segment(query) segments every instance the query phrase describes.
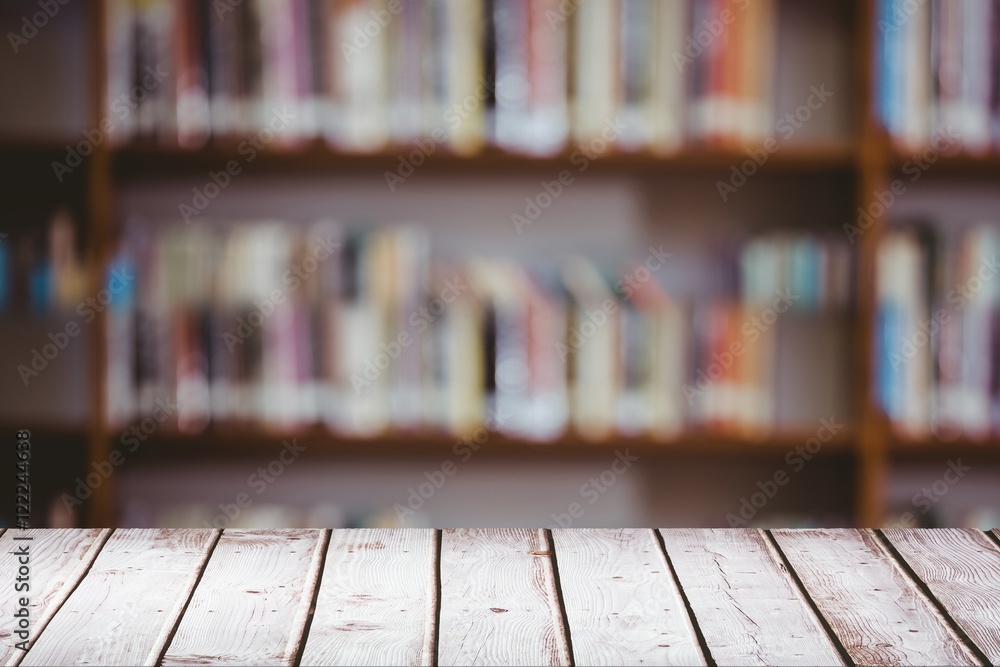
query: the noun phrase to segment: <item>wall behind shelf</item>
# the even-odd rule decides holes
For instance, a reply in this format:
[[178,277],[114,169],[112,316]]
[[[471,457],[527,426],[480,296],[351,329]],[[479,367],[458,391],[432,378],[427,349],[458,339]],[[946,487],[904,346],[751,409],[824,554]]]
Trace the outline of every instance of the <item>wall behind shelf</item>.
[[860,11],[856,3],[831,0],[804,2],[797,0],[780,0],[779,5],[779,36],[777,48],[776,98],[775,107],[776,117],[782,117],[806,102],[812,86],[825,86],[833,95],[820,111],[795,132],[795,140],[811,140],[853,136],[857,130],[856,89],[855,76],[857,47],[855,22]]
[[[87,423],[90,406],[88,394],[88,360],[91,341],[89,327],[83,325],[75,312],[70,311],[39,318],[6,317],[0,320],[0,349],[5,350],[5,377],[0,383],[0,420],[16,427],[40,423],[58,427],[83,426]],[[21,364],[31,367],[33,348],[41,351],[43,346],[50,344],[49,334],[57,335],[63,332],[69,321],[77,322],[81,330],[79,335],[69,338],[65,348],[60,351],[37,376],[30,376],[26,387],[16,367]]]
[[3,47],[0,51],[0,79],[3,83],[4,102],[0,106],[0,136],[7,139],[56,141],[82,139],[81,131],[90,128],[89,109],[92,94],[89,68],[91,44],[88,33],[88,12],[92,3],[84,2],[58,3],[58,12],[24,44],[19,44],[16,54],[8,38],[8,32],[21,33],[24,28],[22,20],[41,11],[37,0],[7,0],[0,4],[0,24],[4,37]]
[[[781,457],[705,461],[693,458],[639,460],[601,493],[595,485],[583,490],[616,460],[613,449],[605,458],[595,456],[583,461],[540,461],[510,462],[474,458],[464,463],[453,457],[458,469],[408,520],[408,525],[443,527],[547,527],[556,522],[552,515],[567,513],[571,503],[578,502],[584,513],[572,522],[573,527],[676,526],[727,527],[727,513],[738,513],[742,499],[760,490],[754,484],[772,479],[777,470],[791,470]],[[428,481],[424,474],[439,471],[441,459],[391,461],[305,462],[306,452],[260,493],[246,481],[266,460],[220,464],[135,467],[121,482],[123,525],[142,526],[163,520],[170,508],[191,522],[196,504],[211,519],[220,513],[219,503],[231,504],[241,492],[253,499],[242,520],[266,521],[266,515],[252,516],[252,510],[276,506],[299,508],[305,524],[328,526],[331,520],[349,521],[391,510],[394,504],[406,505],[410,489]],[[851,475],[850,465],[841,459],[817,458],[786,484],[754,518],[814,516],[827,525],[849,525],[852,519],[852,488],[843,481]],[[178,498],[177,489],[184,488],[183,499]]]
[[947,164],[937,166],[933,165],[915,182],[911,175],[899,173],[890,178],[902,180],[907,190],[890,206],[888,216],[891,223],[898,223],[917,220],[929,222],[944,233],[958,231],[968,225],[987,222],[1000,227],[1000,193],[997,189],[997,174],[983,174],[947,173]]

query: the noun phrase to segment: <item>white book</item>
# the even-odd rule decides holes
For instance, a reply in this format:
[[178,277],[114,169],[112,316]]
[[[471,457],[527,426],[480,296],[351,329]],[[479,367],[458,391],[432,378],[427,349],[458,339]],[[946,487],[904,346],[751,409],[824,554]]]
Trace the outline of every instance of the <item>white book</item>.
[[902,52],[901,56],[904,68],[901,86],[903,92],[902,109],[902,125],[898,138],[907,149],[916,150],[927,144],[930,132],[930,110],[933,105],[931,94],[931,60],[929,51],[931,10],[929,3],[918,3],[914,12],[897,30],[901,30]]
[[484,139],[486,83],[483,78],[482,12],[480,3],[466,0],[447,0],[444,9],[446,23],[444,73],[445,92],[443,116],[435,119],[447,133],[449,146],[458,153],[467,154],[474,153],[482,146]]
[[288,125],[275,132],[275,141],[279,144],[292,144],[306,135],[299,103],[299,68],[304,66],[297,63],[296,43],[295,8],[292,0],[256,0],[256,10],[260,21],[261,59],[262,66],[261,81],[262,93],[257,112],[256,125],[259,129],[267,127],[277,111],[289,118]]
[[655,4],[655,28],[654,33],[655,63],[652,71],[653,77],[649,116],[650,135],[649,140],[651,148],[658,153],[670,153],[681,148],[684,141],[686,87],[686,69],[681,66],[675,54],[682,54],[688,26],[688,3],[684,0],[661,0]]
[[330,45],[334,94],[336,98],[335,124],[332,129],[334,142],[346,150],[365,152],[378,150],[387,142],[389,135],[387,76],[388,66],[387,31],[378,24],[373,15],[386,9],[383,0],[365,0],[361,2],[337,3],[333,18],[333,33]]
[[574,18],[576,30],[573,58],[574,66],[573,132],[575,142],[583,143],[599,137],[607,122],[613,120],[619,111],[617,85],[618,47],[617,31],[618,17],[618,2],[584,2],[577,7]]
[[966,149],[973,152],[983,152],[989,149],[991,141],[991,112],[990,105],[991,83],[990,79],[993,35],[992,26],[993,4],[991,0],[971,0],[962,3],[964,27],[962,45],[962,98],[963,106],[960,118],[963,143]]
[[497,145],[507,150],[520,151],[528,149],[531,124],[530,112],[531,86],[528,45],[531,32],[525,29],[528,24],[529,0],[509,0],[494,4],[495,55],[496,59],[495,68],[496,75],[495,141]]
[[683,311],[669,299],[655,310],[653,350],[648,407],[649,414],[648,429],[653,437],[666,440],[676,437],[683,432],[685,421],[685,398],[681,390],[685,378],[686,362],[688,358],[688,333]]
[[604,307],[614,296],[598,269],[587,260],[576,258],[564,264],[561,275],[574,298],[567,344],[573,352],[568,358],[573,367],[571,391],[571,412],[573,425],[582,437],[595,440],[604,440],[612,435],[616,422],[615,408],[619,391],[618,364],[619,307],[615,309]]
[[135,103],[132,96],[134,58],[133,23],[135,19],[132,0],[108,0],[106,7],[107,55],[107,69],[106,98],[104,114],[114,125],[114,129],[110,134],[109,139],[112,145],[119,145],[127,142],[132,136],[137,119],[135,112],[130,105]]

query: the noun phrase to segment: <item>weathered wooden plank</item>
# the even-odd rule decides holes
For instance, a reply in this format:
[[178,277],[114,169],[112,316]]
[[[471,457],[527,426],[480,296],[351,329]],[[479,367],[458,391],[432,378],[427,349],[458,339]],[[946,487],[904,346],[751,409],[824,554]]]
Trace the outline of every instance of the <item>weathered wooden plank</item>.
[[312,623],[305,645],[301,664],[310,665],[428,665],[433,663],[437,601],[437,531],[421,529],[395,530],[334,530],[331,538]]
[[569,626],[575,665],[643,664],[662,665],[702,665],[706,664],[692,623],[654,532],[650,530],[573,530],[553,530],[553,535],[563,601]]
[[808,593],[853,660],[859,664],[876,665],[980,664],[925,596],[920,592],[873,532],[865,530],[778,530],[771,532]]
[[148,530],[126,529],[114,532],[108,539],[89,572],[59,610],[23,661],[22,665],[152,665],[156,663],[190,596],[198,575],[218,534],[213,530]]
[[[14,613],[20,598],[25,596],[29,601],[29,649],[41,635],[52,618],[91,565],[109,533],[110,529],[35,530],[7,531],[0,539],[0,572],[9,573],[10,580],[3,585],[4,594],[0,598],[0,618],[4,619],[0,626],[0,664],[11,666],[18,665],[27,654],[15,646],[22,639],[14,635]],[[16,581],[21,563],[19,549],[24,544],[28,545],[27,581]],[[28,586],[28,590],[16,591],[15,586]],[[30,536],[31,540],[16,539]]]
[[541,530],[486,529],[480,530],[445,530],[442,536],[441,563],[441,588],[438,665],[520,664],[525,665],[570,665],[570,654],[557,596],[550,547],[546,533]]
[[1000,548],[983,532],[970,529],[922,529],[902,530],[897,529],[882,531],[899,553],[959,626],[994,665],[1000,665]]
[[[845,663],[838,650],[795,584],[767,536],[758,530],[730,529],[679,530],[660,530],[667,551],[711,655],[721,665],[837,665]],[[576,642],[575,628],[571,624],[575,646]]]
[[319,574],[327,532],[319,530],[228,530],[223,533],[215,547],[163,660],[164,665],[225,664],[245,665],[250,664],[292,665],[297,657]]

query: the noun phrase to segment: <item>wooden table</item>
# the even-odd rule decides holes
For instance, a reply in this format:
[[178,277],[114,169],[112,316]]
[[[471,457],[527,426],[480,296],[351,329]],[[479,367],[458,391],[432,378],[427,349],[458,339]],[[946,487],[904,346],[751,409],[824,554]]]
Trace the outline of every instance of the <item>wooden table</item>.
[[[0,538],[0,665],[300,664],[309,665],[636,664],[915,664],[1000,664],[1000,536],[972,530],[556,530],[239,530],[8,530]],[[14,621],[20,595],[28,595],[30,651],[17,649]],[[24,545],[28,545],[29,594],[14,591]]]

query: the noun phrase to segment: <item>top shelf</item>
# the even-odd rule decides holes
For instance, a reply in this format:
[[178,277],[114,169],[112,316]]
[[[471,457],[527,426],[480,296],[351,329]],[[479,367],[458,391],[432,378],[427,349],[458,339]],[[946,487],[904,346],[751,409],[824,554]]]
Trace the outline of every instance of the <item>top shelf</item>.
[[414,165],[416,171],[427,169],[437,172],[491,173],[529,169],[557,174],[565,168],[576,174],[591,169],[598,171],[658,172],[697,169],[726,171],[752,158],[747,151],[767,156],[761,169],[774,170],[849,171],[856,166],[856,151],[853,145],[845,141],[781,147],[767,155],[762,145],[742,148],[689,147],[673,153],[660,155],[648,151],[626,152],[609,152],[590,156],[572,147],[557,154],[543,157],[511,153],[490,146],[470,155],[458,155],[439,144],[429,155],[416,146],[400,146],[373,153],[351,153],[340,151],[319,140],[292,146],[269,145],[256,153],[251,162],[247,151],[241,152],[237,141],[217,141],[198,149],[186,149],[147,143],[135,143],[111,149],[116,176],[126,179],[225,167],[228,161],[234,160],[257,171],[397,172],[403,163]]
[[[415,170],[427,169],[438,172],[489,173],[529,169],[556,172],[565,168],[579,174],[582,161],[586,157],[587,170],[650,173],[691,170],[728,170],[750,159],[749,151],[759,155],[764,143],[739,148],[695,145],[670,153],[659,154],[650,151],[606,152],[590,158],[570,147],[556,155],[538,156],[512,153],[491,146],[469,155],[451,153],[446,146],[438,145],[432,153],[409,158],[417,146],[394,146],[372,153],[344,152],[319,139],[292,145],[267,145],[250,160],[248,154],[239,151],[240,141],[217,140],[195,150],[150,142],[136,142],[109,148],[116,176],[125,180],[198,170],[223,168],[230,159],[260,171],[285,171],[352,172],[398,170],[401,160],[421,163]],[[916,168],[922,175],[959,176],[979,175],[991,177],[1000,175],[1000,152],[939,154],[894,146],[886,149],[885,163],[894,175],[912,176]],[[781,146],[758,168],[765,171],[851,172],[859,167],[859,149],[850,139]],[[0,164],[12,165],[27,160],[46,160],[63,158],[69,141],[45,140],[24,140],[0,137]]]

